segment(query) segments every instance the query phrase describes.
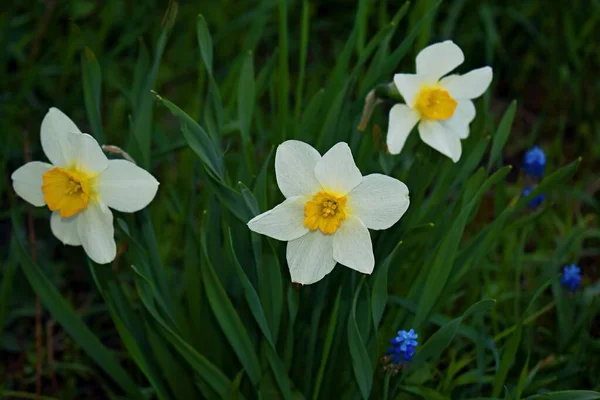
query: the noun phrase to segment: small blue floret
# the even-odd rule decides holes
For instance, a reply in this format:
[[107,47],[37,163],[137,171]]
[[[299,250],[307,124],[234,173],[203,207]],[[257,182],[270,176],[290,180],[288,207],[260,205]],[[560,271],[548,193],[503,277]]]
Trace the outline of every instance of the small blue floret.
[[539,178],[543,176],[546,163],[546,157],[544,152],[539,146],[535,146],[527,151],[524,157],[523,168],[526,174]]
[[[530,209],[534,209],[538,207],[545,199],[545,195],[544,194],[540,194],[538,195],[529,201],[528,206]],[[533,187],[528,187],[523,190],[523,195],[521,196],[526,197],[530,194],[533,189]]]
[[389,358],[390,364],[399,364],[412,361],[412,358],[416,352],[416,348],[418,345],[418,334],[416,334],[412,328],[409,331],[401,330],[397,332],[397,336],[390,340],[391,345],[386,354]]
[[560,282],[562,286],[573,292],[574,292],[578,289],[581,282],[581,269],[577,265],[574,264],[564,267],[562,277]]

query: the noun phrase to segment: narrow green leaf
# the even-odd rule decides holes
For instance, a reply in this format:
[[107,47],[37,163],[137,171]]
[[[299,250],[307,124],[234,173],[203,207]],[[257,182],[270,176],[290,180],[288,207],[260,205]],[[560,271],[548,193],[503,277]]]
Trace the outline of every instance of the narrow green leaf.
[[316,382],[313,393],[313,400],[318,400],[321,386],[324,376],[327,363],[331,349],[336,328],[342,289],[341,286],[338,291],[329,321],[329,325],[326,333],[325,342],[323,346],[321,362],[319,368]]
[[139,273],[139,270],[132,265],[132,270],[136,273],[134,276],[138,293],[145,307],[161,329],[165,338],[172,344],[174,348],[189,364],[202,379],[207,384],[218,394],[223,397],[228,393],[231,386],[231,381],[225,376],[221,370],[200,354],[187,342],[165,321],[156,308],[154,304],[152,292],[154,291],[148,279]]
[[423,363],[431,359],[437,359],[443,351],[453,340],[463,320],[471,315],[485,313],[489,312],[496,302],[491,299],[486,299],[474,304],[465,311],[463,315],[449,322],[443,326],[431,336],[423,346],[417,353],[414,360],[411,364],[411,368],[416,368]]
[[397,252],[402,242],[399,242],[386,259],[381,267],[377,268],[375,275],[373,284],[371,304],[372,308],[372,315],[375,332],[377,332],[379,324],[383,315],[388,298],[388,273],[389,267]]
[[278,95],[278,113],[279,119],[280,141],[283,142],[286,138],[287,119],[289,107],[289,73],[288,50],[288,33],[287,20],[288,16],[287,5],[287,0],[279,0],[279,44],[278,48],[279,54],[278,83],[279,92]]
[[309,31],[310,21],[309,15],[310,7],[309,0],[303,0],[302,6],[300,51],[299,64],[299,75],[295,96],[295,118],[296,122],[299,122],[303,98],[306,63],[308,48]]
[[86,46],[81,56],[82,81],[83,83],[84,101],[88,118],[91,128],[91,132],[96,139],[101,144],[106,144],[102,124],[100,108],[101,106],[101,92],[102,78],[100,66],[93,52]]
[[548,193],[559,183],[563,182],[571,177],[575,172],[581,161],[581,156],[578,159],[563,167],[557,170],[550,175],[546,177],[536,186],[533,189],[529,195],[525,197],[521,197],[515,207],[515,211],[518,211],[527,206],[531,200],[540,194],[544,193]]
[[236,354],[253,384],[258,385],[262,375],[260,364],[251,341],[245,328],[227,294],[221,284],[208,257],[204,243],[202,249],[206,263],[201,269],[207,298],[215,316],[221,327],[226,337]]
[[251,148],[250,141],[250,131],[255,100],[255,84],[253,60],[253,55],[250,50],[244,58],[244,59],[239,81],[238,90],[238,118],[244,146]]
[[487,169],[489,173],[491,169],[501,157],[504,146],[509,136],[517,108],[517,104],[516,100],[513,100],[504,114],[501,120],[497,130],[493,138],[491,151]]
[[[43,303],[56,320],[94,361],[124,390],[128,398],[141,400],[145,399],[127,373],[118,363],[111,352],[107,349],[87,326],[68,303],[64,299],[59,292],[42,272],[41,268],[32,261],[23,244],[18,238],[21,265],[26,278]],[[14,215],[13,214],[13,226],[19,226]]]
[[[429,272],[422,294],[418,310],[415,317],[414,326],[419,327],[424,322],[436,303],[445,286],[451,271],[461,238],[472,211],[479,203],[484,193],[494,184],[501,181],[508,173],[512,168],[508,166],[499,170],[487,179],[483,185],[478,185],[478,189],[473,196],[469,197],[471,199],[461,210],[458,216],[440,245],[433,260],[433,264]],[[474,182],[477,175],[470,180]]]
[[0,288],[0,339],[2,336],[5,322],[5,318],[7,314],[7,309],[10,304],[11,294],[12,294],[13,282],[18,263],[16,243],[15,239],[13,238],[10,243],[8,261],[4,263],[0,269],[2,273],[2,280]]
[[541,394],[531,396],[526,398],[528,400],[595,400],[600,399],[600,392],[593,391],[577,390],[569,390],[567,391],[563,391]]
[[347,329],[348,339],[348,344],[352,362],[355,377],[363,398],[368,399],[370,395],[373,381],[373,368],[371,362],[370,357],[360,333],[356,319],[356,306],[360,291],[364,282],[364,277],[360,282],[356,290],[348,319]]
[[259,297],[240,264],[236,254],[230,229],[228,232],[228,236],[230,245],[230,250],[233,258],[234,264],[238,278],[240,281],[244,290],[245,297],[251,312],[258,325],[269,344],[275,349],[275,344],[273,341],[269,327]]
[[196,26],[197,40],[200,48],[201,56],[203,62],[206,68],[210,75],[212,75],[213,53],[213,47],[212,38],[209,31],[207,23],[202,14],[198,14],[196,22]]
[[163,105],[167,107],[172,114],[179,119],[181,130],[185,139],[189,146],[198,156],[203,163],[219,178],[223,178],[224,172],[223,160],[218,154],[213,142],[200,125],[195,122],[190,116],[174,104],[154,92],[155,96]]

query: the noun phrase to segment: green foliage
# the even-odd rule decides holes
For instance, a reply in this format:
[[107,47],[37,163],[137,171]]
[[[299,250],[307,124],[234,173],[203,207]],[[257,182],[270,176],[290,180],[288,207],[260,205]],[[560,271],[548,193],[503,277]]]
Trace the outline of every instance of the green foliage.
[[[600,61],[595,43],[600,22],[600,6],[593,1],[583,7],[511,0],[500,6],[488,1],[408,2],[396,9],[388,1],[359,1],[354,9],[344,2],[243,1],[201,4],[151,1],[133,5],[114,0],[100,3],[82,0],[18,5],[0,13],[0,117],[4,125],[0,153],[1,237],[0,292],[0,377],[0,396],[20,398],[35,392],[37,354],[34,327],[36,295],[44,306],[42,393],[50,399],[115,398],[141,399],[254,398],[513,399],[586,400],[599,398],[600,288],[594,263],[599,251],[597,173],[600,133],[597,86]],[[403,218],[388,231],[371,231],[376,263],[373,275],[365,276],[339,265],[323,280],[308,287],[290,283],[284,244],[250,232],[245,222],[283,200],[274,179],[274,149],[285,139],[304,140],[323,153],[340,140],[349,143],[362,175],[376,172],[394,176],[408,185],[412,203]],[[162,182],[156,199],[142,213],[114,215],[118,257],[112,265],[94,265],[80,248],[62,246],[49,230],[49,210],[29,207],[11,191],[9,176],[30,152],[32,160],[45,160],[37,137],[42,117],[50,106],[58,107],[101,143],[119,146]],[[367,93],[384,91],[395,72],[414,72],[414,56],[425,44],[450,38],[462,46],[466,60],[459,73],[488,63],[495,70],[492,90],[475,102],[478,112],[456,165],[424,145],[413,132],[400,156],[389,156],[384,146],[391,100],[381,99],[364,129],[358,129]],[[413,362],[400,370],[384,369],[383,356],[397,330],[415,328],[421,341]],[[539,142],[548,156],[547,174],[526,199],[519,195],[529,180],[519,171],[523,150]],[[583,291],[566,293],[557,280],[561,266],[577,262],[584,270]],[[527,209],[529,201],[543,192],[547,199],[538,210]],[[31,256],[31,239],[36,240],[36,256]]]

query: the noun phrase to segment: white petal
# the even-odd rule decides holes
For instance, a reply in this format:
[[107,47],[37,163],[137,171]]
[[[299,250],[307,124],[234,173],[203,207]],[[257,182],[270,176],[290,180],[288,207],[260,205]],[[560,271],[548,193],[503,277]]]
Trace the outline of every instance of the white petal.
[[391,154],[399,154],[401,151],[407,139],[409,134],[420,118],[419,112],[403,104],[397,104],[392,107],[389,116],[389,123],[387,137],[387,145],[388,149]]
[[314,169],[317,163],[321,158],[319,152],[309,145],[303,142],[295,140],[288,140],[278,146],[275,158],[275,165],[276,177],[279,188],[285,197],[297,196],[301,196],[315,193],[321,190],[320,186],[314,174]]
[[453,131],[445,127],[437,121],[431,120],[422,120],[419,125],[418,128],[421,139],[430,146],[441,153],[449,157],[456,163],[460,158],[462,150],[459,136]]
[[101,201],[109,207],[122,212],[135,212],[140,210],[147,206],[154,198],[158,190],[159,182],[149,173],[131,162],[124,160],[108,160],[108,167],[99,175],[96,189],[100,195]]
[[452,97],[458,100],[461,99],[473,99],[482,95],[488,88],[492,80],[493,75],[492,68],[487,66],[469,72],[463,75],[452,75],[445,78],[440,81],[440,85],[447,89]]
[[362,176],[359,170],[356,166],[350,149],[347,143],[341,142],[333,146],[319,161],[316,166],[314,171],[318,181],[325,190],[332,191],[340,195],[344,195],[354,188],[361,182]]
[[77,228],[82,245],[88,256],[95,262],[99,264],[105,264],[113,261],[116,256],[116,246],[114,236],[113,216],[111,211],[105,206],[97,202],[88,204],[88,207],[77,216]]
[[454,43],[450,40],[433,44],[423,49],[416,57],[416,66],[417,74],[422,75],[426,75],[437,81],[440,78],[453,70],[458,66],[464,62],[464,55],[461,49]]
[[13,183],[13,187],[16,193],[22,198],[31,204],[38,207],[46,205],[41,187],[43,183],[42,177],[44,173],[53,168],[53,165],[44,162],[34,161],[26,164],[17,169],[11,176]]
[[59,211],[55,211],[52,213],[50,222],[52,234],[65,245],[79,246],[82,244],[79,236],[77,220],[80,215],[77,214],[69,218],[62,218]]
[[287,198],[283,203],[270,210],[251,219],[247,225],[253,231],[273,238],[278,240],[287,241],[294,240],[307,233],[310,230],[303,225],[304,219],[304,207],[308,198],[301,196]]
[[469,123],[472,122],[476,115],[476,110],[473,101],[464,99],[456,101],[458,102],[457,108],[455,112],[457,113],[461,113],[465,119],[467,119]]
[[49,160],[56,166],[66,166],[71,163],[75,156],[74,151],[68,137],[69,133],[81,133],[80,131],[70,118],[56,108],[50,108],[43,120],[41,126],[41,142],[44,152]]
[[333,235],[333,257],[337,262],[357,271],[362,273],[371,274],[374,267],[374,257],[370,234],[366,226],[357,217],[350,217],[343,221],[338,229]]
[[287,246],[286,255],[292,281],[298,283],[306,285],[314,283],[320,280],[332,271],[336,264],[333,255],[332,235],[326,235],[317,230],[308,233],[295,240],[288,242]]
[[98,173],[104,171],[108,165],[108,160],[97,141],[93,137],[88,134],[82,134],[70,133],[68,135],[68,139],[71,144],[74,154],[74,158],[69,162],[75,162],[76,168],[87,172]]
[[[398,221],[406,211],[409,205],[409,191],[406,185],[402,182],[392,177],[380,174],[371,174],[364,177],[361,183],[348,194],[348,207],[353,215],[362,221],[367,228],[379,230],[388,229]],[[345,225],[346,221],[341,224]]]
[[435,84],[438,79],[431,79],[425,75],[405,74],[394,74],[394,83],[407,105],[412,108],[415,104],[417,95],[424,84]]

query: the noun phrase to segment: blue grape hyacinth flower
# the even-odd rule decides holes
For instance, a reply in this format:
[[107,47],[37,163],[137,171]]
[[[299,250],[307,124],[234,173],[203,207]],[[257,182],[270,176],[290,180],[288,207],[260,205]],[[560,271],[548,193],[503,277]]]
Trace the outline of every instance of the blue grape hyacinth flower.
[[418,334],[414,333],[414,329],[410,329],[409,331],[401,330],[397,332],[397,336],[390,341],[391,345],[386,354],[386,358],[390,365],[398,367],[411,361],[416,351],[416,347],[418,346]]
[[[528,206],[530,209],[534,209],[538,207],[545,199],[545,195],[544,194],[540,194],[535,197],[529,201]],[[533,187],[528,187],[523,190],[522,197],[526,197],[530,194],[533,189]]]
[[543,177],[544,170],[546,163],[546,157],[544,152],[539,146],[535,146],[529,150],[525,154],[524,158],[523,167],[524,171],[529,175],[539,178]]
[[572,264],[564,267],[562,277],[560,282],[562,286],[573,292],[574,292],[578,289],[581,282],[581,270],[579,266]]

